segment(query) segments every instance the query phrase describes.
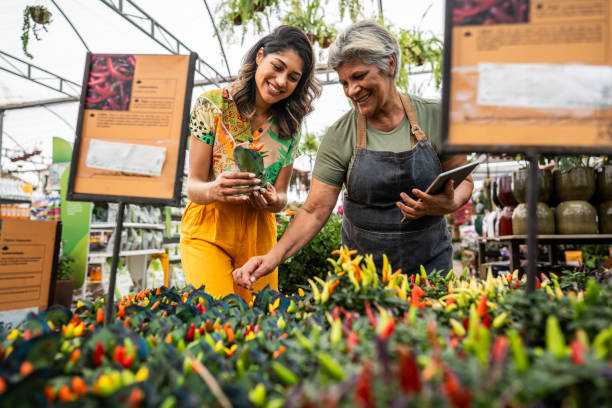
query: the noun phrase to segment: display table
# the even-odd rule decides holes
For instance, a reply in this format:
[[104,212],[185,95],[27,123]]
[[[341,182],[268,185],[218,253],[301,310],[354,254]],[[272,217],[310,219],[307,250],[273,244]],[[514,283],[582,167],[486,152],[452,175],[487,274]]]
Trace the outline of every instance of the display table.
[[[506,243],[510,245],[510,259],[509,261],[510,271],[514,271],[520,267],[520,262],[519,245],[527,243],[527,235],[508,235],[495,238],[479,239],[479,268],[485,257],[486,249],[486,245],[490,243]],[[548,245],[557,244],[612,244],[612,234],[582,234],[578,235],[537,235],[538,244]]]

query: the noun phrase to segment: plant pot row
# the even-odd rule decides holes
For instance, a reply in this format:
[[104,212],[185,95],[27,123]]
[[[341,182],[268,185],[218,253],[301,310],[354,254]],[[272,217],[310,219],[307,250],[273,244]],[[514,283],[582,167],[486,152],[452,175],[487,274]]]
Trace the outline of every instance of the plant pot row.
[[[538,174],[538,201],[548,203],[552,199],[558,202],[578,200],[587,201],[592,200],[596,203],[612,200],[612,165],[607,165],[597,172],[591,167],[577,167],[566,173],[559,171],[541,170]],[[510,176],[501,177],[498,183],[498,199],[502,205],[516,205],[515,202],[522,203],[527,202],[527,189],[528,169],[519,169]],[[513,197],[509,197],[511,191]]]

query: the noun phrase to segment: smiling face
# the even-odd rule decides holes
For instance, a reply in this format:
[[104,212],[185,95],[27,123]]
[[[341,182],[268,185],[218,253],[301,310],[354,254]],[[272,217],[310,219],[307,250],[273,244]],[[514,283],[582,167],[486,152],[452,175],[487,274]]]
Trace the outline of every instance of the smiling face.
[[393,75],[395,64],[395,58],[391,55],[391,63],[388,71],[382,71],[376,64],[365,64],[362,60],[358,58],[342,63],[336,70],[338,74],[339,81],[343,88],[345,94],[351,101],[359,113],[367,117],[371,117],[377,114],[390,100],[393,94],[392,91],[395,87]]
[[257,68],[255,73],[256,93],[256,106],[266,110],[274,104],[290,96],[296,88],[302,76],[303,68],[303,60],[294,50],[288,49],[284,51],[275,53],[270,53],[264,57],[263,48],[259,50],[256,58]]

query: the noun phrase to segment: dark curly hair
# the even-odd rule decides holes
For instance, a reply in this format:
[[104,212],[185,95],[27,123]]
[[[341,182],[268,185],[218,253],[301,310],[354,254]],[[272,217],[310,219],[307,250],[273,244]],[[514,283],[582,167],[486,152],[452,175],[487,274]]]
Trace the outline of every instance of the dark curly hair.
[[321,94],[321,86],[314,76],[315,64],[314,54],[310,43],[302,30],[293,26],[283,25],[278,27],[271,33],[263,37],[250,49],[246,55],[236,80],[231,83],[229,87],[232,96],[241,115],[246,118],[251,118],[255,112],[255,98],[256,94],[255,73],[257,69],[256,57],[259,50],[263,47],[263,55],[282,52],[286,50],[293,50],[299,55],[303,62],[303,70],[302,75],[295,89],[290,96],[274,104],[271,108],[271,112],[278,122],[279,126],[279,137],[283,139],[291,138],[298,130],[304,117],[313,110],[312,101]]

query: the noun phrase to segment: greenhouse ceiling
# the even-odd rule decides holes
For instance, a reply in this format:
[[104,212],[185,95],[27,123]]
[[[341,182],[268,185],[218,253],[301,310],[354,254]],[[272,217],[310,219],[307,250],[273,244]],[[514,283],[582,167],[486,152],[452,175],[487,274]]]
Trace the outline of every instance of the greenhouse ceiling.
[[[21,0],[2,0],[0,11],[0,89],[1,171],[36,184],[38,176],[36,170],[45,170],[51,161],[51,142],[53,137],[60,137],[72,143],[74,139],[86,52],[111,53],[162,54],[196,52],[199,58],[194,80],[193,100],[206,89],[224,85],[235,75],[245,52],[260,35],[254,29],[254,23],[241,26],[223,25],[223,16],[227,14],[229,0],[184,0],[173,2],[158,0],[42,0],[32,3]],[[357,3],[360,7],[358,19],[377,17],[381,9],[386,22],[396,29],[417,29],[442,38],[444,9],[442,0],[319,0],[324,15],[317,16],[329,27],[340,30],[351,22],[348,11],[339,7]],[[319,63],[318,78],[327,85],[315,106],[315,111],[307,119],[304,130],[319,135],[349,107],[334,74],[326,69],[326,52],[317,43],[316,48]],[[46,30],[38,29],[38,41],[30,31],[27,51],[32,57],[25,56],[21,38],[24,21],[24,9],[30,5],[42,5],[51,12],[51,18]],[[317,0],[279,0],[275,10],[259,15],[263,34],[279,24],[291,12],[292,2],[309,5]],[[410,85],[426,96],[438,97],[439,89],[432,85],[432,75],[415,75]],[[219,37],[215,35],[215,27],[221,30]]]

